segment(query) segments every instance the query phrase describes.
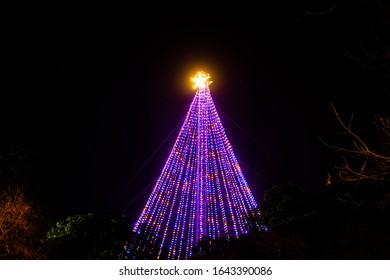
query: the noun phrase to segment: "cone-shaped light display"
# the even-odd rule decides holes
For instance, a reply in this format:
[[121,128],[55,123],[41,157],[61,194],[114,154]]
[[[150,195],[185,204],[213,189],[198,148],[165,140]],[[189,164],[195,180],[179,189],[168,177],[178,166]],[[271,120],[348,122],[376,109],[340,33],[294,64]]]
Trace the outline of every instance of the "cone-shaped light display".
[[246,232],[246,214],[252,209],[256,208],[257,204],[245,179],[223,127],[210,94],[209,85],[209,75],[200,71],[193,79],[197,90],[179,134],[157,182],[134,228],[134,233],[147,233],[146,237],[158,245],[160,258],[177,259],[187,259],[192,253],[192,249],[203,236],[213,239],[218,237],[237,236]]

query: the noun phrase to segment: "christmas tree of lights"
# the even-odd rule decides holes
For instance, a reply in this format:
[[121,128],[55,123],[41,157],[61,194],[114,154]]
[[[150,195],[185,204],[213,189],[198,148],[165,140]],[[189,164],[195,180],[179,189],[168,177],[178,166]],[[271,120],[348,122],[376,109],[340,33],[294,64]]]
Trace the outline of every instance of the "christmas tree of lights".
[[[191,256],[193,248],[201,238],[206,237],[213,239],[220,237],[236,237],[246,232],[246,214],[258,206],[245,179],[218,115],[209,90],[210,76],[204,72],[200,72],[192,79],[195,83],[196,93],[172,150],[140,216],[134,227],[134,233],[145,234],[148,241],[158,245],[158,258],[179,259],[186,259]],[[137,250],[145,249],[140,245]],[[167,252],[164,256],[163,252]]]

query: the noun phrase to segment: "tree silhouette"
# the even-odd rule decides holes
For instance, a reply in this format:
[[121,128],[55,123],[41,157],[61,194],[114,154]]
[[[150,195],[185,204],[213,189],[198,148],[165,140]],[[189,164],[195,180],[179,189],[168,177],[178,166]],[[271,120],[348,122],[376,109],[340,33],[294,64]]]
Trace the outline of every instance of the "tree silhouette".
[[145,260],[160,259],[167,259],[168,255],[168,252],[167,248],[162,248],[160,256],[159,255],[160,247],[155,236],[155,232],[151,229],[145,224],[141,224],[136,232],[132,231],[129,236],[128,241],[125,242],[122,250],[118,256],[118,259],[141,259]]

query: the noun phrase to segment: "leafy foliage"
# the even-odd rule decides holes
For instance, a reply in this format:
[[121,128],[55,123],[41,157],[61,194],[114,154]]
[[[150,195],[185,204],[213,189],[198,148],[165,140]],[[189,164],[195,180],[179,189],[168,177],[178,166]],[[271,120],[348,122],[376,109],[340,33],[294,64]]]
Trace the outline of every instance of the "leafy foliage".
[[57,222],[55,226],[47,234],[47,241],[49,248],[49,259],[115,259],[128,235],[129,229],[129,225],[127,221],[124,217],[117,217],[106,215],[100,215],[92,213],[84,215],[74,215],[69,217],[62,221]]

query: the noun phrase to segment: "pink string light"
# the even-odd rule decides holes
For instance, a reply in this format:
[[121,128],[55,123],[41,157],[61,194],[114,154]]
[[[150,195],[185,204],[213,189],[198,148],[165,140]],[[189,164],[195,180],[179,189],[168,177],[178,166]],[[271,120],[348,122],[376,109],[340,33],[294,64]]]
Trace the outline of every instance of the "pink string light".
[[212,82],[199,86],[175,143],[158,180],[139,218],[134,227],[134,232],[140,233],[142,227],[147,229],[148,238],[159,244],[159,250],[158,257],[161,257],[163,251],[168,250],[168,259],[186,259],[191,256],[193,248],[201,237],[208,237],[214,239],[220,237],[237,236],[246,232],[245,223],[245,215],[258,206],[245,179],[223,127],[212,99],[208,85]]

